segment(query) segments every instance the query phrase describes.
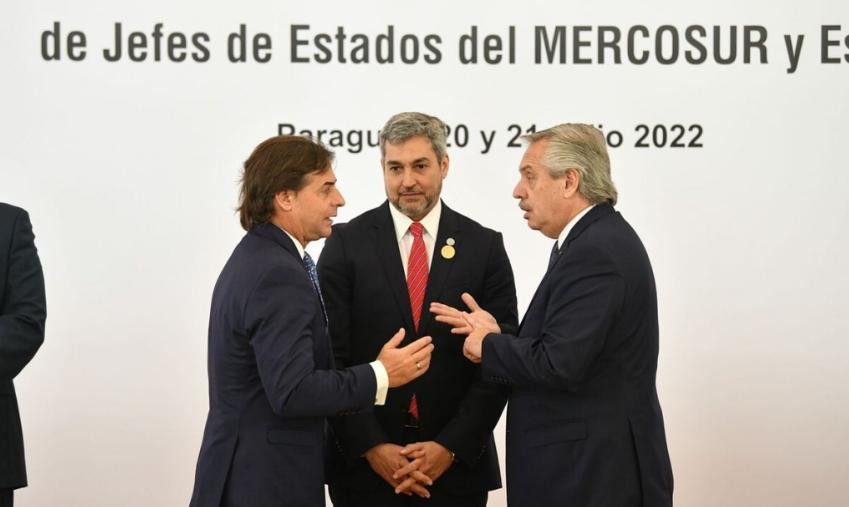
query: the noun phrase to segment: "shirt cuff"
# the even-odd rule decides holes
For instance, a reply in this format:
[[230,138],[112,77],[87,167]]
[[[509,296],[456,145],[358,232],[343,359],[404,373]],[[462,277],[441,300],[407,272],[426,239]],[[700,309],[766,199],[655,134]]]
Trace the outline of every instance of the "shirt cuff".
[[375,405],[381,406],[385,404],[387,394],[389,386],[389,381],[387,372],[381,361],[378,360],[370,363],[370,365],[374,370],[376,381]]

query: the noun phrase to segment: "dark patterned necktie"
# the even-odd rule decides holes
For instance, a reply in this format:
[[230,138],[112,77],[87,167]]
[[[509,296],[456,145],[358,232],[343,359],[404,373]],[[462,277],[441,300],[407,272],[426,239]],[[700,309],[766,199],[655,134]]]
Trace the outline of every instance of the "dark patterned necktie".
[[305,252],[303,259],[304,264],[307,269],[308,275],[318,295],[326,325],[328,322],[327,314],[320,287],[316,266],[310,255]]

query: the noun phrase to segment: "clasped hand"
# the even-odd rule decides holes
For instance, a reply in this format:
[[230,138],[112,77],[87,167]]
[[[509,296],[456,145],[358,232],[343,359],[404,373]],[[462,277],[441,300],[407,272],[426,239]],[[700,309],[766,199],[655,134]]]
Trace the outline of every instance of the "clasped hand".
[[368,451],[365,456],[373,470],[395,489],[396,494],[417,495],[423,498],[429,498],[430,494],[425,486],[430,486],[453,464],[453,456],[445,447],[434,441],[411,443],[405,447],[389,443],[379,444]]

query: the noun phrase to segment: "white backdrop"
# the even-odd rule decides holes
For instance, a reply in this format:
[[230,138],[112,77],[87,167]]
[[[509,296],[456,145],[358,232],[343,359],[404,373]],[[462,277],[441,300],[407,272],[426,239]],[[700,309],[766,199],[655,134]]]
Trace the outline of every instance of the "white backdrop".
[[[622,132],[623,144],[610,152],[622,212],[640,234],[653,261],[660,297],[661,343],[658,384],[676,482],[676,504],[688,506],[845,506],[845,481],[849,473],[849,270],[847,141],[849,104],[849,4],[843,1],[589,2],[292,2],[82,2],[5,0],[0,8],[0,111],[0,199],[30,210],[46,278],[49,310],[46,343],[16,381],[25,431],[30,486],[16,495],[20,506],[168,506],[188,504],[207,406],[206,331],[211,288],[241,232],[235,212],[240,165],[257,143],[277,132],[278,122],[309,129],[378,129],[390,115],[403,110],[421,110],[470,129],[468,146],[450,148],[451,170],[442,195],[449,205],[504,233],[523,312],[545,266],[551,242],[526,227],[511,195],[522,148],[508,148],[510,125],[546,127],[565,121],[584,121]],[[304,38],[338,30],[375,37],[395,26],[395,63],[366,63],[292,63],[289,25],[310,24]],[[165,34],[206,32],[208,62],[154,60],[151,45],[145,62],[122,60],[107,63],[101,50],[111,46],[114,24],[150,35],[159,21]],[[382,202],[383,192],[376,147],[353,153],[337,147],[337,174],[348,204],[339,215],[343,221]],[[681,46],[676,63],[629,64],[625,47],[628,28],[644,24],[653,34],[663,24],[677,27]],[[727,56],[729,25],[739,26],[737,61],[727,64],[686,62],[684,31],[692,25],[724,27],[722,53]],[[458,39],[477,24],[480,38],[515,26],[515,62],[459,64]],[[241,24],[272,39],[270,62],[230,63],[227,58],[227,35]],[[641,126],[701,125],[700,148],[635,147]],[[534,63],[534,26],[567,26],[567,64]],[[404,34],[440,35],[440,63],[401,63],[397,43]],[[598,62],[596,37],[601,24],[622,29],[623,63]],[[743,62],[742,25],[761,25],[766,30],[767,63]],[[61,24],[62,58],[48,61],[42,57],[42,32]],[[805,35],[797,70],[790,74],[783,35]],[[79,62],[67,58],[67,35],[76,29],[86,35],[86,57]],[[579,53],[593,63],[573,64],[572,26],[595,27],[581,37],[591,43]],[[497,131],[493,147],[482,155],[479,130]],[[821,25],[840,25],[826,33],[826,56],[842,63],[823,63]],[[504,490],[491,494],[491,506],[506,505]],[[653,50],[653,40],[638,39],[638,49]],[[316,48],[309,42],[298,55],[312,55]],[[672,52],[669,31],[662,50]],[[503,425],[496,437],[503,449]]]

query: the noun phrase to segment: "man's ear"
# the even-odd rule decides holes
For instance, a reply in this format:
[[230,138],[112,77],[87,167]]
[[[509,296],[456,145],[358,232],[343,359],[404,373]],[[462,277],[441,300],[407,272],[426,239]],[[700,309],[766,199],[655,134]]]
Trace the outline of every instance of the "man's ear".
[[447,177],[449,166],[449,157],[446,153],[442,159],[442,160],[440,164],[440,170],[442,175],[442,179],[445,179]]
[[274,207],[283,211],[287,212],[292,210],[295,192],[291,190],[285,190],[274,195]]
[[578,192],[580,181],[580,175],[578,171],[574,169],[568,169],[561,181],[563,196],[569,198]]

